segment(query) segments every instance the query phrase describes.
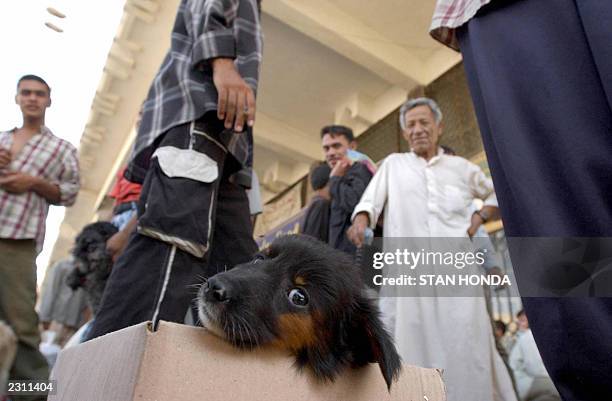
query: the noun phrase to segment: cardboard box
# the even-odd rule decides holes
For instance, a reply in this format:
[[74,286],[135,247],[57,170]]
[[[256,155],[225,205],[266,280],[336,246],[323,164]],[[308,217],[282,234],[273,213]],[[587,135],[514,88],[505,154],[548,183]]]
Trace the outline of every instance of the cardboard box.
[[444,387],[439,370],[404,366],[400,380],[394,383],[390,394],[376,363],[360,369],[349,369],[332,384],[317,383],[308,373],[297,373],[291,357],[276,349],[239,350],[209,333],[205,329],[165,322],[161,322],[157,331],[152,332],[148,323],[136,325],[62,351],[52,374],[52,379],[57,380],[57,393],[48,400],[76,401],[183,400],[268,400],[272,401],[303,400],[333,400],[370,401],[377,400],[428,401],[442,401],[446,399]]

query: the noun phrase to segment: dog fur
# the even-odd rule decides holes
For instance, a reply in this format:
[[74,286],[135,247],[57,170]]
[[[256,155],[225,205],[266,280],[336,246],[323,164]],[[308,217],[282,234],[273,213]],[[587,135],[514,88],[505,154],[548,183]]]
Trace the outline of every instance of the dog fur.
[[279,238],[253,260],[211,277],[199,289],[197,300],[200,320],[205,327],[224,338],[237,347],[249,349],[267,344],[282,348],[296,357],[296,367],[309,369],[317,379],[331,381],[347,367],[359,367],[371,362],[378,363],[388,388],[401,371],[401,362],[391,338],[382,325],[375,299],[368,296],[359,271],[349,256],[307,236],[292,235]]
[[105,286],[111,271],[113,263],[110,255],[106,249],[106,241],[119,230],[109,222],[97,222],[85,226],[76,238],[74,247],[72,251],[75,261],[75,268],[71,274],[66,279],[69,286],[74,290],[82,286],[94,316],[97,312],[101,301]]

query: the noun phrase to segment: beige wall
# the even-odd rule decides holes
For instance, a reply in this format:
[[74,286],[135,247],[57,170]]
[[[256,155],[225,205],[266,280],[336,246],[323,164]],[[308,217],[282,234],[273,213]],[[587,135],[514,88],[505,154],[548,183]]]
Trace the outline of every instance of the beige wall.
[[[255,131],[255,168],[260,178],[264,199],[269,199],[307,173],[311,163],[322,158],[319,135],[319,127],[332,123],[342,123],[350,126],[359,134],[376,124],[397,108],[414,87],[428,85],[461,60],[460,56],[433,41],[427,31],[435,0],[398,2],[393,0],[367,1],[343,0],[264,0],[262,22],[265,37],[264,56],[259,89]],[[115,37],[91,110],[80,147],[80,161],[83,168],[83,187],[75,206],[68,209],[51,260],[51,264],[67,253],[77,232],[86,224],[97,218],[98,209],[113,182],[114,175],[128,154],[134,135],[132,130],[139,107],[167,49],[178,0],[127,0],[124,15]]]

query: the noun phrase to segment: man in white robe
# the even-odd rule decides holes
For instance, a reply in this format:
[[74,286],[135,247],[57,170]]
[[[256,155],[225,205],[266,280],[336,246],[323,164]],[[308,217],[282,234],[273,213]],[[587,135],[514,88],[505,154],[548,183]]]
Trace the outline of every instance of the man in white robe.
[[[434,101],[425,97],[407,101],[400,110],[400,123],[404,136],[411,148],[411,152],[391,155],[386,158],[365,191],[352,216],[353,223],[347,235],[358,246],[362,245],[366,227],[373,228],[384,208],[384,237],[405,238],[467,238],[484,222],[498,216],[497,202],[492,183],[478,166],[461,157],[446,155],[437,144],[442,131],[442,113]],[[393,336],[404,363],[442,369],[449,401],[517,401],[509,374],[496,349],[493,335],[483,296],[461,297],[397,297],[381,297],[380,307],[387,327]],[[472,201],[477,198],[485,202],[483,208],[473,213]]]

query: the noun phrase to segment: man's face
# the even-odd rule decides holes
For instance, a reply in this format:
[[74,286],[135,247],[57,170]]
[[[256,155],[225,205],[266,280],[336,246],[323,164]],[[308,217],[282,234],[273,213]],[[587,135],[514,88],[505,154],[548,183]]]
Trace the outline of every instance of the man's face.
[[33,80],[25,80],[19,83],[15,100],[19,106],[24,117],[35,118],[40,118],[44,117],[46,108],[50,106],[50,96],[48,88],[43,83]]
[[437,152],[437,146],[439,138],[442,133],[442,123],[436,123],[434,114],[427,105],[419,105],[409,110],[405,115],[405,124],[406,128],[403,131],[403,135],[412,150],[418,155],[423,157],[427,155],[434,156]]
[[325,134],[322,139],[322,146],[325,156],[325,158],[331,169],[337,164],[337,162],[346,156],[348,150],[354,148],[354,142],[350,143],[347,138],[343,135],[339,134],[333,135],[329,134]]
[[528,319],[527,318],[525,314],[523,314],[517,317],[517,319],[518,327],[519,331],[524,331],[528,329],[529,327]]
[[504,334],[501,328],[497,328],[496,326],[494,333],[495,337],[499,339],[499,338],[503,337],[503,333]]

